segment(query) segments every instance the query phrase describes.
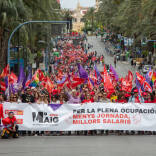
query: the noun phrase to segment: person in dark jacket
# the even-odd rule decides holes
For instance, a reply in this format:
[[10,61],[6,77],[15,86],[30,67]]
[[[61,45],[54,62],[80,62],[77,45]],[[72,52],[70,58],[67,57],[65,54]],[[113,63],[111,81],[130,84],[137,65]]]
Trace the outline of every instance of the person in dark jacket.
[[23,103],[34,103],[35,101],[34,95],[33,97],[31,90],[29,89],[31,88],[28,88],[24,91],[26,92],[22,94],[21,97]]

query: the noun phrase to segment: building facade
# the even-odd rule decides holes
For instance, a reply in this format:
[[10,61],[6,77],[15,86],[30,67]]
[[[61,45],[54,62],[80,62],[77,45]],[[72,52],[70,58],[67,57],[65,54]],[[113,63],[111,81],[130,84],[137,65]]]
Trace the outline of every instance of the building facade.
[[84,26],[83,17],[86,13],[88,11],[89,7],[85,7],[81,6],[79,0],[76,8],[73,12],[72,14],[73,20],[73,31],[80,32],[81,32],[81,31]]
[[96,0],[95,3],[96,1],[95,6],[96,11],[98,11],[100,4],[100,0]]

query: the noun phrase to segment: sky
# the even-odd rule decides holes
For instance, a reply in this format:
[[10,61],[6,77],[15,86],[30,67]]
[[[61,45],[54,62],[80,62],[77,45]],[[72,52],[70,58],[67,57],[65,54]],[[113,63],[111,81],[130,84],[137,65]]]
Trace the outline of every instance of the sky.
[[[78,1],[78,0],[61,0],[61,7],[64,8],[71,9],[75,9],[77,5]],[[90,7],[95,5],[95,0],[79,0],[80,4],[81,6],[85,6]]]

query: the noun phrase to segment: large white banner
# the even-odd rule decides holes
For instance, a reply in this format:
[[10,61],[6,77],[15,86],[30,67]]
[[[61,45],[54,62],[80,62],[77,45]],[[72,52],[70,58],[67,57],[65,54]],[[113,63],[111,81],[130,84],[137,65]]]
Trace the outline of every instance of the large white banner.
[[156,131],[156,104],[140,104],[128,103],[124,104],[112,103],[89,103],[81,105],[82,104],[69,104],[57,105],[52,105],[50,106],[46,104],[29,104],[19,103],[21,104],[13,103],[5,103],[3,104],[5,116],[6,118],[9,111],[13,111],[15,113],[19,126],[20,130],[45,131],[55,131],[90,130],[97,130],[95,129],[104,130],[135,130],[152,131]]

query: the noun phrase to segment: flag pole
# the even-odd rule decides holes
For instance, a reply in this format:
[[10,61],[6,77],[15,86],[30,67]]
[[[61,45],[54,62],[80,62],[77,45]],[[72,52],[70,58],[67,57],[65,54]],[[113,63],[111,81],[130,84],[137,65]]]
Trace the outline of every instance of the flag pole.
[[[10,88],[9,79],[9,75],[8,76],[7,74],[8,80],[8,98],[10,98]],[[10,63],[8,64],[9,72],[10,75]]]

